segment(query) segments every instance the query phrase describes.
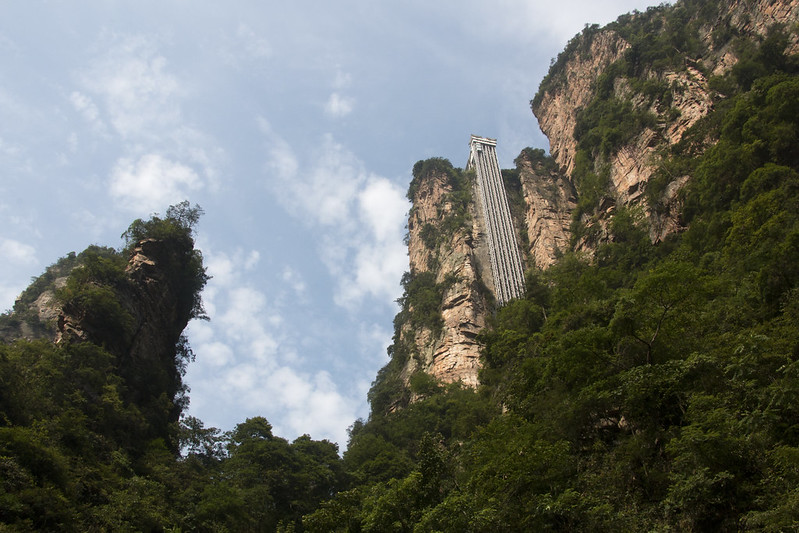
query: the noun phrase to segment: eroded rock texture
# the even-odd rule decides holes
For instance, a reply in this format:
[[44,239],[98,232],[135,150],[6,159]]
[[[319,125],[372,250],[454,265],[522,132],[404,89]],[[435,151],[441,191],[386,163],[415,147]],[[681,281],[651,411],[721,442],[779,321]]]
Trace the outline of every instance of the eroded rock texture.
[[525,207],[525,222],[531,257],[536,267],[546,270],[555,260],[558,252],[563,252],[568,248],[570,236],[569,229],[571,222],[571,214],[577,204],[574,188],[557,169],[548,169],[534,160],[524,151],[516,161],[519,169]]
[[[450,197],[453,189],[445,173],[432,172],[421,180],[413,200],[413,208],[409,217],[409,256],[412,275],[430,271],[434,272],[436,282],[445,286],[441,307],[442,326],[440,332],[425,328],[415,331],[406,326],[403,333],[408,338],[412,338],[416,352],[403,373],[406,381],[415,370],[422,370],[444,383],[461,382],[468,386],[476,386],[478,382],[479,360],[479,346],[476,340],[477,333],[484,328],[487,304],[480,286],[476,250],[475,227],[476,213],[472,204],[467,223],[451,232],[442,228],[445,219],[452,215],[453,207]],[[421,236],[432,227],[440,238],[430,247],[431,240]]]
[[[713,110],[713,95],[704,72],[721,75],[729,71],[736,63],[732,39],[715,46],[714,41],[714,28],[728,24],[734,34],[764,38],[775,25],[790,26],[799,18],[799,0],[758,0],[754,1],[732,0],[720,12],[718,20],[704,27],[701,32],[707,51],[702,57],[687,59],[683,69],[644,72],[642,78],[660,81],[671,88],[668,103],[659,99],[649,102],[632,91],[624,76],[614,80],[613,97],[631,102],[636,108],[648,111],[656,117],[655,125],[646,128],[612,153],[606,160],[597,157],[594,163],[607,165],[610,177],[610,199],[598,207],[593,222],[600,224],[599,234],[609,239],[606,224],[617,206],[639,205],[649,222],[651,241],[656,242],[681,229],[679,191],[689,180],[691,176],[674,176],[656,201],[658,209],[652,209],[643,194],[658,164],[658,152],[683,140],[685,132]],[[573,173],[578,142],[574,134],[579,112],[594,98],[597,78],[613,63],[621,58],[631,45],[612,29],[603,29],[577,36],[572,51],[540,96],[533,103],[533,111],[550,143],[550,153],[568,178]],[[789,32],[788,54],[799,51],[799,38],[795,32]],[[577,245],[590,252],[594,243],[583,243]]]

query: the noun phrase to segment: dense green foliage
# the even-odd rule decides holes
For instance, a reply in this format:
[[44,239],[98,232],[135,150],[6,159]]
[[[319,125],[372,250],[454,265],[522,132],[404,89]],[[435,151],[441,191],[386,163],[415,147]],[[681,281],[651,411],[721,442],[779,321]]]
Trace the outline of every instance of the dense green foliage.
[[336,445],[302,436],[291,443],[272,435],[269,423],[256,417],[238,425],[233,432],[223,435],[190,418],[172,428],[185,454],[178,458],[162,439],[148,437],[149,420],[138,406],[126,400],[126,385],[116,370],[115,356],[89,343],[56,346],[46,341],[19,341],[12,345],[0,345],[0,529],[15,531],[174,531],[274,531],[280,522],[288,528],[338,488],[342,474]]
[[178,282],[175,289],[179,313],[183,314],[187,311],[190,318],[205,318],[201,297],[201,291],[209,279],[202,264],[202,253],[194,247],[194,229],[203,212],[199,206],[191,206],[187,200],[168,208],[164,218],[155,215],[146,221],[136,219],[122,235],[126,242],[124,254],[129,254],[139,242],[149,239],[154,239],[165,243],[174,254],[166,256],[170,264],[158,266],[165,268],[167,275]]
[[[47,269],[18,300],[14,314],[2,317],[9,332],[20,322],[35,323],[38,319],[27,310],[44,291],[55,291],[66,311],[75,313],[93,342],[18,341],[0,345],[0,529],[6,531],[268,531],[301,529],[301,518],[342,486],[344,475],[337,445],[303,436],[290,443],[271,434],[271,426],[262,418],[249,419],[225,435],[190,417],[178,422],[187,400],[181,377],[193,355],[184,337],[178,336],[169,360],[131,361],[127,351],[133,334],[131,299],[136,298],[136,283],[126,271],[127,259],[143,242],[153,241],[163,277],[184,319],[202,316],[200,292],[207,280],[200,252],[194,248],[193,230],[202,211],[185,203],[170,208],[165,216],[135,221],[125,233],[126,245],[122,252],[94,246],[79,254],[72,254]],[[65,283],[56,289],[57,278],[65,278]]]
[[[423,399],[402,410],[385,414],[386,404],[374,401],[371,419],[355,425],[344,460],[349,472],[358,472],[351,487],[304,519],[311,531],[621,531],[794,530],[799,522],[799,274],[799,159],[797,149],[799,92],[792,58],[783,57],[785,37],[777,28],[761,44],[736,43],[741,65],[713,83],[724,88],[714,113],[685,136],[685,141],[663,154],[653,190],[674,176],[691,175],[690,185],[683,190],[687,230],[653,247],[641,211],[618,207],[609,223],[613,240],[599,246],[593,259],[568,252],[546,272],[528,271],[526,296],[500,309],[482,338],[484,363],[479,392],[444,389],[413,375],[410,388],[423,392]],[[685,54],[700,54],[696,28],[717,16],[716,5],[698,2],[649,10],[624,36],[638,45],[603,82],[612,85],[614,75],[632,77],[651,68],[681,68]],[[602,201],[606,176],[600,162],[634,129],[652,125],[607,92],[588,106],[581,117],[577,175],[584,213]],[[668,103],[670,87],[628,79],[633,90]],[[445,433],[460,416],[479,411],[467,433]],[[716,46],[738,38],[719,29],[713,36]],[[666,31],[644,43],[650,25]],[[453,411],[436,410],[451,400],[462,404]],[[372,391],[385,384],[380,372]],[[587,47],[584,40],[569,45]],[[436,419],[424,418],[435,409]]]
[[[440,329],[440,302],[450,280],[438,284],[432,272],[406,274],[389,362],[379,373],[369,393],[371,416],[352,425],[348,447],[341,458],[336,445],[304,436],[290,442],[274,435],[265,418],[251,418],[225,434],[190,417],[177,423],[173,413],[182,409],[178,388],[162,404],[138,401],[130,389],[142,386],[119,361],[118,347],[129,335],[130,312],[120,295],[125,294],[124,255],[98,246],[60,261],[34,282],[19,301],[20,312],[71,270],[59,297],[84,310],[105,342],[54,344],[40,340],[0,344],[0,529],[79,531],[347,531],[351,532],[504,531],[793,531],[799,523],[799,82],[795,58],[783,56],[785,33],[777,28],[760,43],[748,44],[721,25],[712,35],[714,46],[734,41],[740,65],[711,83],[720,90],[714,113],[694,126],[681,143],[664,152],[648,194],[654,209],[660,192],[675,175],[692,177],[682,192],[687,230],[653,246],[641,211],[618,207],[609,223],[613,239],[600,245],[592,258],[568,251],[547,271],[527,271],[525,296],[497,310],[481,337],[483,361],[479,390],[441,384],[420,371],[404,379],[399,375],[414,352],[403,328]],[[674,68],[705,45],[692,38],[698,26],[717,16],[716,4],[694,0],[621,19],[615,28],[636,46],[620,75],[633,76],[652,68]],[[577,163],[582,210],[602,200],[604,174],[600,161],[625,133],[607,119],[638,120],[621,102],[608,98],[591,103],[582,118]],[[135,222],[127,232],[126,255],[144,238],[169,239],[184,255],[172,265],[189,278],[179,293],[187,315],[202,316],[198,292],[207,279],[190,234],[200,212],[182,203],[162,218]],[[417,162],[410,197],[430,172],[443,172],[458,195],[469,179],[443,159]],[[166,369],[178,373],[192,355],[182,339]],[[669,88],[642,81],[636,90],[662,102]],[[421,237],[430,250],[437,246],[441,228],[431,223]],[[464,194],[449,198],[455,213],[471,201]],[[589,28],[568,50],[584,47],[596,29]],[[535,164],[552,164],[541,151],[526,153]],[[518,178],[512,170],[503,174],[513,196]],[[151,427],[171,419],[167,432]]]

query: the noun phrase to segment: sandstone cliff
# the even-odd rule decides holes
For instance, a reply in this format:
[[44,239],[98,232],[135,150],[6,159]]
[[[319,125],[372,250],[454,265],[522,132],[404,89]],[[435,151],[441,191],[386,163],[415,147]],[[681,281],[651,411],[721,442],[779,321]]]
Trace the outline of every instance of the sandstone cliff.
[[[543,150],[525,149],[516,160],[516,169],[502,173],[526,267],[549,268],[561,253],[571,250],[591,254],[604,242],[615,240],[613,218],[624,211],[626,219],[647,225],[650,240],[655,244],[684,229],[682,190],[691,183],[692,165],[683,163],[715,143],[705,120],[735,91],[746,90],[750,70],[763,77],[764,53],[775,57],[799,52],[799,0],[725,0],[713,3],[687,0],[623,16],[604,28],[591,25],[573,39],[555,61],[530,105],[550,143],[550,157]],[[414,390],[414,376],[431,376],[441,383],[460,382],[470,387],[479,384],[480,348],[476,338],[494,312],[493,283],[479,206],[470,196],[472,184],[469,174],[452,168],[448,161],[434,159],[417,163],[408,196],[413,203],[408,222],[410,272],[404,283],[403,311],[397,316],[391,362],[380,374],[369,399],[383,397],[375,405],[392,409],[430,391]]]
[[488,270],[487,263],[477,257],[485,254],[477,227],[477,217],[470,193],[471,182],[456,169],[432,169],[420,174],[412,199],[413,207],[408,220],[410,275],[415,276],[425,273],[433,274],[436,285],[441,289],[440,324],[415,329],[409,324],[404,324],[402,332],[404,338],[412,342],[414,355],[402,373],[406,381],[414,371],[421,370],[444,383],[461,382],[468,386],[476,386],[479,367],[479,347],[475,337],[485,325],[487,303],[485,289],[481,288],[481,272]]
[[[80,254],[71,254],[46,270],[18,299],[11,313],[0,316],[0,339],[8,343],[18,339],[45,339],[59,344],[91,343],[106,349],[113,357],[115,366],[125,384],[124,398],[148,416],[152,436],[171,442],[169,423],[176,421],[185,402],[182,375],[186,362],[193,356],[181,334],[191,318],[201,316],[199,294],[207,279],[199,251],[194,249],[190,221],[159,218],[147,222],[136,221],[132,227],[141,238],[131,242],[124,252],[93,246]],[[194,216],[198,213],[188,208],[186,212]]]
[[576,194],[572,185],[555,166],[546,164],[546,159],[529,149],[522,152],[516,161],[523,193],[524,207],[524,227],[527,233],[528,252],[534,266],[544,270],[555,261],[558,253],[567,250],[569,246],[571,215],[576,206]]
[[[787,53],[799,51],[799,36],[795,30],[799,14],[799,1],[745,0],[730,0],[706,5],[679,3],[674,7],[662,6],[643,13],[628,14],[606,28],[590,27],[573,39],[551,68],[532,104],[532,109],[550,143],[551,154],[566,176],[572,177],[581,140],[578,134],[581,115],[602,89],[601,84],[612,84],[604,98],[613,98],[631,103],[633,109],[651,116],[652,121],[606,155],[593,150],[589,155],[596,171],[606,173],[609,181],[604,201],[594,206],[593,213],[582,213],[582,222],[595,227],[599,240],[611,238],[606,229],[614,206],[638,205],[643,209],[649,221],[651,238],[654,243],[681,229],[679,192],[690,176],[674,176],[657,197],[648,202],[644,194],[656,168],[663,150],[680,142],[690,129],[713,110],[715,99],[724,97],[710,86],[709,77],[727,74],[738,61],[736,47],[741,40],[760,41],[774,28],[781,27],[788,31]],[[636,21],[649,32],[642,38],[654,41],[669,28],[696,32],[702,42],[668,60],[659,57],[647,60],[647,54],[656,56],[629,27]],[[584,240],[577,245],[590,251],[596,243]],[[662,89],[655,95],[646,91],[659,84]],[[634,70],[636,84],[629,83]]]

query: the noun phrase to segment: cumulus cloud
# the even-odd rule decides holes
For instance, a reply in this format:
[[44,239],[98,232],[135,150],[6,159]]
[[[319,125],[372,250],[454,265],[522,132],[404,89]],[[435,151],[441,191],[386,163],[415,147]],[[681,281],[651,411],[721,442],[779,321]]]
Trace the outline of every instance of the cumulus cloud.
[[[271,179],[270,183],[284,207],[300,219],[322,230],[318,245],[321,258],[337,282],[335,298],[338,304],[352,310],[356,309],[368,295],[384,302],[393,302],[399,295],[399,281],[407,266],[407,257],[403,240],[405,218],[409,205],[401,188],[386,178],[367,172],[362,162],[352,153],[328,135],[324,137],[318,152],[312,158],[312,163],[302,170],[291,147],[271,130],[262,128],[272,149],[266,167]],[[290,165],[290,173],[285,171]]]
[[69,94],[69,102],[91,127],[91,131],[103,141],[119,141],[122,154],[109,173],[109,194],[125,208],[134,211],[161,211],[169,203],[184,200],[189,192],[205,188],[215,190],[217,186],[217,168],[224,159],[224,152],[213,144],[212,139],[186,120],[182,112],[182,104],[188,95],[183,82],[169,69],[169,62],[159,49],[158,39],[142,35],[122,35],[105,33],[98,44],[99,51],[86,68],[76,73],[75,77],[80,87]]
[[354,99],[352,98],[343,96],[337,92],[333,92],[330,96],[325,105],[325,113],[329,116],[335,118],[341,118],[347,116],[353,111],[354,103]]
[[346,429],[355,419],[356,402],[351,398],[344,397],[339,391],[328,373],[323,371],[310,375],[299,374],[290,368],[284,367],[270,375],[269,381],[273,390],[283,392],[278,397],[278,401],[287,412],[284,423],[291,434],[309,433],[313,435],[323,435],[344,447],[347,438]]
[[336,297],[338,304],[347,307],[354,307],[368,294],[375,297],[398,296],[397,283],[407,267],[407,255],[402,239],[404,223],[408,208],[408,204],[401,188],[384,178],[372,178],[359,193],[357,199],[358,219],[363,222],[363,227],[371,234],[358,245],[353,264],[353,270],[342,273],[342,279]]
[[[164,127],[170,127],[180,120],[178,100],[182,92],[178,79],[168,71],[166,58],[158,52],[155,41],[144,36],[126,36],[121,38],[114,36],[110,45],[95,61],[91,68],[80,77],[84,86],[102,100],[110,123],[118,134],[124,138],[131,139],[145,138],[159,135]],[[71,98],[72,104],[90,118],[96,114],[89,99],[80,93],[73,92]]]
[[[340,392],[326,371],[302,370],[302,361],[296,357],[297,334],[284,321],[276,298],[257,288],[251,283],[252,270],[258,259],[258,252],[238,250],[231,253],[217,252],[204,245],[204,257],[211,279],[203,295],[210,322],[192,323],[187,332],[197,359],[188,369],[187,381],[193,390],[192,412],[198,409],[204,413],[202,418],[212,426],[218,420],[243,419],[258,415],[266,416],[274,426],[276,434],[292,438],[304,433],[338,442],[343,446],[346,442],[346,428],[356,418],[360,397],[351,390]],[[304,290],[304,285],[298,273],[287,267],[274,275],[278,280],[293,285],[295,290]]]
[[185,198],[189,192],[202,188],[203,184],[197,173],[190,167],[178,162],[170,160],[158,154],[146,154],[137,159],[123,158],[118,161],[110,175],[110,194],[125,207],[134,211],[155,211],[171,203],[176,203]]
[[12,239],[4,238],[0,238],[0,257],[3,257],[4,261],[10,262],[22,265],[31,265],[36,263],[36,249],[30,245]]

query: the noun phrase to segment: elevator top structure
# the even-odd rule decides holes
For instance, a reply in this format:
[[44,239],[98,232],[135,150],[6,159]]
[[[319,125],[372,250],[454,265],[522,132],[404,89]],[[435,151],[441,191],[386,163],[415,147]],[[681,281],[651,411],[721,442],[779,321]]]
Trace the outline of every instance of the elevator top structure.
[[524,277],[515,231],[496,153],[496,140],[472,135],[470,143],[470,155],[466,170],[476,170],[476,186],[485,224],[496,297],[500,305],[507,303],[511,299],[523,297]]

